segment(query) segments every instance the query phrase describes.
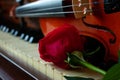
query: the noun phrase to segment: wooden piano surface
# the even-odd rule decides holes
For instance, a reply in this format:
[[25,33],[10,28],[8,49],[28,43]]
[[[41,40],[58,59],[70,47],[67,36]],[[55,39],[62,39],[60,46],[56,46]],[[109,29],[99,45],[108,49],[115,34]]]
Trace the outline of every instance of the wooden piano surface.
[[22,70],[14,64],[10,62],[9,61],[9,60],[5,58],[8,58],[3,55],[2,54],[1,52],[0,55],[1,53],[0,58],[0,63],[1,61],[0,66],[0,80],[39,80],[33,76],[30,75],[23,70]]
[[[6,56],[24,69],[37,78],[39,79],[37,80],[67,80],[64,77],[65,75],[70,76],[76,76],[85,77],[94,78],[96,80],[101,80],[103,76],[97,73],[84,68],[79,70],[78,69],[76,70],[65,70],[58,68],[51,63],[44,62],[44,61],[40,59],[38,51],[38,45],[37,43],[33,43],[31,44],[22,40],[18,37],[15,37],[7,33],[0,31],[0,52],[5,56]],[[3,61],[1,62],[0,60],[0,63],[4,63]]]

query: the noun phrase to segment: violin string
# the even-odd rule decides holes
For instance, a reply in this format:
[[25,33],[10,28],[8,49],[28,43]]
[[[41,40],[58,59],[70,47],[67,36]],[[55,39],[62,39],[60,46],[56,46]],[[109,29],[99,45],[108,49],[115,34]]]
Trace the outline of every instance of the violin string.
[[[37,9],[31,10],[29,9],[24,11],[24,12],[28,12],[39,11],[52,10],[62,8],[72,7],[72,5],[67,5],[65,6],[55,7],[42,9]],[[76,6],[78,6],[77,4]],[[75,6],[75,5],[74,4],[74,6]]]
[[[28,11],[23,12],[25,11],[21,11],[24,13],[19,12],[21,13],[18,13],[18,15],[23,15],[30,16],[34,16],[32,17],[38,16],[39,17],[41,15],[54,15],[57,14],[55,15],[60,14],[66,14],[79,13],[83,13],[84,15],[84,10],[74,11],[65,11],[57,12],[59,11],[55,12],[56,11],[52,12],[39,12],[41,11],[50,10],[54,9],[52,10],[61,8],[65,9],[64,8],[77,6],[80,7],[77,5],[67,5],[65,6],[55,7],[43,9],[31,10],[30,12],[28,8]],[[84,3],[80,5],[84,5],[85,7],[85,5],[94,4],[98,4],[103,3],[103,2],[93,2],[89,3]],[[88,9],[88,11],[87,9],[85,13],[90,12],[92,12],[92,9]],[[94,9],[94,11],[101,10],[105,10],[103,9]],[[112,4],[110,3],[105,3],[105,1],[104,4]],[[64,1],[65,0],[63,0],[63,1]]]
[[[30,9],[22,11],[19,12],[21,13],[32,12],[30,13],[34,12],[39,11],[51,10],[54,9],[65,8],[69,7],[80,6],[78,5],[65,5],[67,6],[54,7],[51,8],[39,9],[40,8],[32,10]],[[84,3],[80,5],[83,6],[91,4],[99,4],[100,2],[93,2],[89,3]],[[105,4],[111,4],[109,3],[104,3]],[[104,2],[102,2],[100,3],[102,3]]]
[[[84,11],[68,11],[64,12],[49,12],[37,13],[24,13],[22,14],[23,13],[19,14],[16,15],[23,16],[28,16],[32,17],[33,15],[33,17],[38,16],[38,17],[42,15],[55,15],[59,14],[57,15],[64,14],[68,14],[79,13],[83,13],[84,15]],[[87,10],[87,12],[91,12],[91,10]]]
[[[65,8],[73,6],[72,5],[68,5],[66,6],[56,7],[43,9],[39,9],[35,10],[36,9],[32,10],[28,11],[30,10],[27,11],[22,11],[16,13],[18,14],[31,13],[36,13],[41,12],[47,10],[52,10],[62,8],[64,9]],[[75,12],[83,12],[83,10],[78,10],[80,11],[72,11]],[[89,9],[85,11],[90,12],[93,11]],[[101,10],[103,9],[94,9],[94,11]],[[75,6],[79,6],[78,5],[74,5]],[[67,12],[66,10],[65,12]]]
[[[67,14],[82,13],[84,15],[85,15],[84,12],[85,11],[69,11],[63,12],[65,11],[61,12],[49,12],[37,13],[22,13],[24,14],[20,13],[22,14],[16,14],[20,16],[21,16],[25,17],[23,16],[27,16],[30,17],[28,16],[33,17],[31,16],[35,17],[38,17],[42,15],[45,15],[43,16],[48,15],[57,15],[64,14],[62,15]],[[86,12],[91,12],[91,10],[87,10]]]
[[[110,2],[98,1],[93,1],[95,2],[91,2],[85,3],[85,4],[89,5],[90,4],[104,4],[102,3],[107,4],[112,4]],[[61,0],[64,1],[68,1],[66,0]],[[80,1],[78,0],[78,4]],[[57,0],[55,0],[55,1],[56,1]],[[71,0],[71,1],[72,1],[73,0]],[[81,1],[82,3],[82,0]],[[88,0],[88,1],[89,1],[90,0]],[[83,4],[84,4],[84,3],[83,3]]]
[[71,11],[67,11],[65,12],[50,12],[46,13],[48,12],[44,13],[29,13],[23,14],[19,14],[18,13],[19,17],[24,17],[25,16],[30,17],[28,16],[33,17],[41,17],[39,16],[43,17],[42,16],[44,17],[50,15],[54,15],[55,17],[55,15],[68,14],[72,14],[76,12],[76,13],[80,13],[84,11],[73,11],[75,12]]

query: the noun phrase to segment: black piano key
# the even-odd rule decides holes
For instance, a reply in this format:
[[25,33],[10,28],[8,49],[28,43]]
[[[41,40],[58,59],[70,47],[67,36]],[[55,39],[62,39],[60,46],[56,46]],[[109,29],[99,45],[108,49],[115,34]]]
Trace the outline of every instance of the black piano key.
[[17,29],[13,34],[15,36],[17,36],[19,32]]
[[0,28],[1,31],[3,29],[3,25],[1,25]]
[[35,37],[31,36],[28,41],[30,43],[32,43],[34,40],[34,38]]
[[4,33],[7,27],[5,26],[4,25],[2,30]]
[[12,28],[10,32],[13,36],[13,34],[15,30],[13,29]]
[[20,38],[23,39],[24,39],[25,35],[24,33],[21,33]]
[[30,43],[37,43],[43,36],[43,32],[42,34],[41,30],[36,30],[31,28],[25,27],[24,26],[21,30],[21,33],[20,38],[24,40],[25,41],[26,41]]
[[9,32],[9,28],[7,27],[5,31],[7,34]]

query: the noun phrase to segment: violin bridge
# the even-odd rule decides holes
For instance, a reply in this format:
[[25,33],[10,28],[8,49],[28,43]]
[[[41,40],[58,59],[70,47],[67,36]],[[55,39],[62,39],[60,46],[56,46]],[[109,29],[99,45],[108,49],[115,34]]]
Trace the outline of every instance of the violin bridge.
[[72,2],[73,8],[72,6],[74,14],[74,15],[76,19],[81,18],[84,16],[89,15],[93,14],[92,13],[92,9],[91,6],[89,2],[89,0],[72,0]]

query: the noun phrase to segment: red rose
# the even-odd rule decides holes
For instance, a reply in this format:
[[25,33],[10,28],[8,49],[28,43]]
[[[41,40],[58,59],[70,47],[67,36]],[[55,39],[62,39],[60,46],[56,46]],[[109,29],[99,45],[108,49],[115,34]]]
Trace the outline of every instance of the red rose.
[[56,66],[63,68],[67,68],[68,67],[67,63],[64,62],[64,61],[67,57],[67,52],[71,53],[72,52],[76,50],[80,50],[79,51],[83,50],[84,40],[84,38],[79,35],[79,31],[73,26],[69,25],[65,25],[63,26],[58,28],[49,33],[48,34],[48,35],[44,37],[44,38],[39,41],[39,49],[40,57],[44,60],[49,62],[53,62]]

